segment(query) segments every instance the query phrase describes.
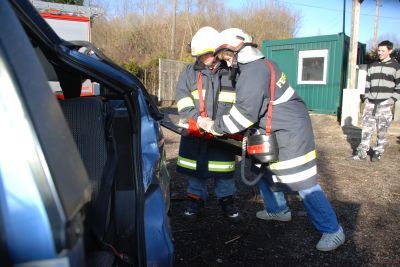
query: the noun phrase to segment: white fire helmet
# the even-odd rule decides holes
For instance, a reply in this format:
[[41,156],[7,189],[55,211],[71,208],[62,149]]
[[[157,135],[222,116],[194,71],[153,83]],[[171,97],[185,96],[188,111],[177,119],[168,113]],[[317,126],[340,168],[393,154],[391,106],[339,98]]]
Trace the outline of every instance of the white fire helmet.
[[248,34],[242,30],[238,28],[229,28],[219,33],[215,50],[215,54],[216,54],[221,51],[227,49],[236,52],[243,47],[244,44],[253,43],[253,38]]
[[219,32],[213,28],[208,26],[199,29],[195,34],[192,39],[191,44],[191,55],[197,57],[203,55],[207,53],[214,53]]

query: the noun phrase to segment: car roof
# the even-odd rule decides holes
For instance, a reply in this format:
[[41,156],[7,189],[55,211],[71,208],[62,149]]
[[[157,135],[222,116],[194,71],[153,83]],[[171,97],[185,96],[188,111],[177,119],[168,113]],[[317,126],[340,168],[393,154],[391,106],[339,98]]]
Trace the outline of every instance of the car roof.
[[129,91],[136,90],[142,87],[141,82],[134,76],[125,70],[105,58],[101,60],[97,60],[88,56],[78,52],[75,45],[60,38],[41,16],[36,9],[32,6],[30,2],[26,0],[10,0],[11,3],[19,19],[26,31],[33,44],[38,47],[43,51],[47,58],[57,65],[68,68],[71,68],[83,73],[93,80],[108,84],[112,87],[117,87],[113,85],[118,85],[118,90]]
[[47,58],[54,65],[64,69],[71,69],[80,73],[82,77],[102,84],[114,91],[120,94],[125,94],[137,90],[141,90],[148,102],[152,114],[159,120],[163,117],[155,103],[139,79],[135,76],[119,66],[100,53],[98,59],[85,55],[77,51],[78,47],[76,43],[66,41],[60,38],[42,17],[31,3],[27,0],[9,0],[33,44],[41,49]]

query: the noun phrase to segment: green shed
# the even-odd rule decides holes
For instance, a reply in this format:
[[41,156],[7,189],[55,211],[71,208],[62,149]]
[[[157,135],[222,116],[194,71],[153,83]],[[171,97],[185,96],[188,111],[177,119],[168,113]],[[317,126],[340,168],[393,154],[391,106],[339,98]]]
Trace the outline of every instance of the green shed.
[[[292,86],[305,101],[309,109],[316,113],[333,114],[337,114],[340,110],[342,95],[342,89],[346,87],[347,75],[347,70],[350,38],[341,33],[334,35],[330,35],[279,40],[264,40],[262,44],[262,51],[267,58],[277,62],[286,74],[287,78]],[[365,60],[365,44],[359,43],[358,48],[357,64],[364,64]]]

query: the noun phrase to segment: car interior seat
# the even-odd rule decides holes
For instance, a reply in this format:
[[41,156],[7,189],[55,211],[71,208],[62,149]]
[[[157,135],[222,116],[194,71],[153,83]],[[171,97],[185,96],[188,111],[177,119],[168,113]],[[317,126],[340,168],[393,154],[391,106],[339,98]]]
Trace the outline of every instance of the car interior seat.
[[88,252],[86,257],[88,266],[112,266],[115,259],[115,255],[107,246],[106,234],[110,223],[110,213],[112,198],[112,189],[117,163],[117,158],[115,144],[115,140],[113,139],[111,123],[112,119],[112,111],[107,103],[102,101],[101,97],[97,96],[89,97],[76,97],[70,98],[70,95],[64,94],[66,98],[60,101],[60,104],[70,128],[87,171],[91,182],[93,191],[91,200],[86,210],[85,229],[85,241]]

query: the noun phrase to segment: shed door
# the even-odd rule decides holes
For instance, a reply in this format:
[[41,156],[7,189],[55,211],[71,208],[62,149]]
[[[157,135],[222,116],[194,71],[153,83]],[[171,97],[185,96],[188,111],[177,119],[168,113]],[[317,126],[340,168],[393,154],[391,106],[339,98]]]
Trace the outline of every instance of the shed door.
[[296,83],[297,71],[296,73],[297,61],[297,54],[296,56],[295,51],[293,48],[289,49],[281,49],[281,48],[278,50],[272,50],[271,53],[271,60],[277,62],[280,67],[285,74],[290,84],[294,85]]

